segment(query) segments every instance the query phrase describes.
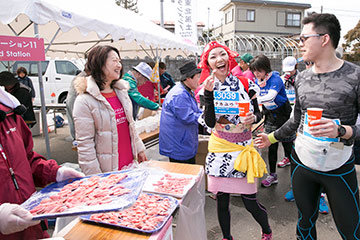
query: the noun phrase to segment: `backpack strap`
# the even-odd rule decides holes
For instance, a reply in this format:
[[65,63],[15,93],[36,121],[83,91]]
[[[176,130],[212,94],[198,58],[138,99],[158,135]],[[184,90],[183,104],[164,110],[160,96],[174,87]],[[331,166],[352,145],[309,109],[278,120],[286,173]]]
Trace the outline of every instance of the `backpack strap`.
[[237,77],[241,82],[243,84],[244,88],[248,94],[249,92],[249,83],[247,78],[242,76],[237,76]]

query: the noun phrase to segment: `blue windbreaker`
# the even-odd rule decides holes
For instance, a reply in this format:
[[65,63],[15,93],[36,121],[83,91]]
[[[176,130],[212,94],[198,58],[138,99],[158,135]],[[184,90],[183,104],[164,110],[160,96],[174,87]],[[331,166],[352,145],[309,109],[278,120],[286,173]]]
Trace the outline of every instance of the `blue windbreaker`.
[[188,160],[196,155],[198,147],[198,119],[201,115],[201,111],[198,107],[194,98],[185,88],[182,83],[178,83],[168,93],[163,104],[162,109],[160,122],[159,145],[160,154],[164,155],[177,160]]

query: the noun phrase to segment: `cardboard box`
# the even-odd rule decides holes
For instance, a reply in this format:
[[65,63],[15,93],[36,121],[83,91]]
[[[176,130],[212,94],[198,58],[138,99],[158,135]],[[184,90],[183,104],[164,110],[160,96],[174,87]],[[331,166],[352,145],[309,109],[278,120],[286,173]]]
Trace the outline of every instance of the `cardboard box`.
[[143,119],[147,117],[156,115],[157,111],[143,108],[140,108],[138,115],[138,118],[137,119],[139,120]]
[[199,135],[199,144],[197,154],[195,159],[196,163],[197,164],[205,166],[205,162],[206,156],[208,152],[208,146],[209,136],[203,135]]
[[[195,163],[201,165],[203,165],[205,168],[205,162],[208,151],[208,145],[209,137],[211,136],[205,135],[199,135],[199,142],[198,151],[195,158]],[[205,177],[206,183],[206,190],[207,188],[207,177]]]

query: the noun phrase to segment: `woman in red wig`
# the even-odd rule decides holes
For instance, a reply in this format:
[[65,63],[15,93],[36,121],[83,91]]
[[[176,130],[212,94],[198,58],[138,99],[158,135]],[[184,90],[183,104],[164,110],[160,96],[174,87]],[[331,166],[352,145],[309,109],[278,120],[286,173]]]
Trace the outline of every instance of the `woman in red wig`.
[[[209,141],[209,152],[206,158],[206,172],[208,176],[208,190],[216,195],[218,218],[224,239],[233,240],[230,231],[230,214],[229,210],[230,194],[240,194],[246,208],[260,225],[262,230],[262,240],[268,240],[272,239],[272,232],[268,222],[268,218],[266,210],[257,200],[257,181],[255,177],[259,177],[266,171],[265,164],[259,154],[252,145],[252,138],[251,125],[261,120],[261,115],[256,98],[256,94],[259,90],[256,84],[246,78],[233,76],[230,72],[232,66],[236,63],[234,59],[238,54],[225,46],[213,41],[206,46],[201,56],[199,67],[203,69],[200,81],[204,81],[205,90],[204,94],[205,102],[205,107],[204,116],[206,125],[212,129],[212,133]],[[227,112],[221,112],[218,107],[229,104],[227,101],[219,101],[218,95],[227,96],[232,96],[240,102],[249,102],[249,112],[243,117]]]

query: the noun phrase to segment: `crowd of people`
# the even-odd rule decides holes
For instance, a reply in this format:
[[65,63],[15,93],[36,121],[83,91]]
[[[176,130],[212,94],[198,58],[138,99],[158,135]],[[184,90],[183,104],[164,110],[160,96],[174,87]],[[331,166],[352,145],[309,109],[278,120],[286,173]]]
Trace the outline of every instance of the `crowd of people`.
[[[303,19],[303,27],[299,40],[300,49],[306,69],[300,72],[298,68],[299,62],[295,56],[288,56],[282,62],[283,76],[272,69],[269,58],[264,55],[253,56],[248,53],[241,55],[215,40],[205,46],[198,65],[192,61],[187,62],[179,68],[181,77],[176,84],[163,63],[159,64],[160,87],[155,86],[150,80],[154,63],[140,62],[123,75],[123,67],[119,51],[114,47],[103,45],[92,48],[88,55],[84,71],[73,80],[67,102],[69,120],[73,137],[77,142],[78,161],[82,172],[58,166],[55,160],[48,160],[34,151],[30,129],[35,122],[32,106],[35,91],[24,67],[17,69],[18,80],[9,72],[0,72],[0,110],[0,170],[5,180],[0,188],[1,195],[0,216],[0,239],[34,239],[46,237],[47,222],[32,221],[32,215],[20,206],[36,189],[51,182],[62,181],[70,178],[125,169],[135,162],[141,163],[148,160],[145,151],[145,147],[136,130],[135,123],[140,107],[161,111],[159,139],[159,152],[172,162],[194,164],[198,146],[199,129],[201,125],[210,135],[205,165],[208,182],[208,191],[215,195],[218,220],[224,240],[232,240],[229,202],[231,193],[240,195],[246,209],[261,227],[261,240],[272,240],[274,234],[268,220],[268,213],[257,197],[258,180],[262,177],[261,186],[267,188],[279,182],[276,172],[277,167],[291,166],[290,190],[285,196],[286,201],[294,201],[298,209],[297,239],[317,239],[316,222],[319,213],[329,213],[324,197],[326,193],[338,232],[343,239],[360,239],[360,218],[358,185],[355,168],[354,141],[360,138],[360,125],[356,124],[360,106],[360,67],[336,57],[341,28],[338,20],[333,14],[313,14]],[[234,112],[219,106],[229,106],[226,97],[231,97],[248,108],[243,116],[239,110]],[[323,110],[321,119],[309,120],[307,108],[319,108]],[[264,132],[253,138],[252,126],[264,119]],[[268,160],[264,161],[257,149],[268,148]],[[284,149],[284,158],[278,162],[278,147],[280,141]],[[159,105],[159,98],[164,98],[164,102]]]

